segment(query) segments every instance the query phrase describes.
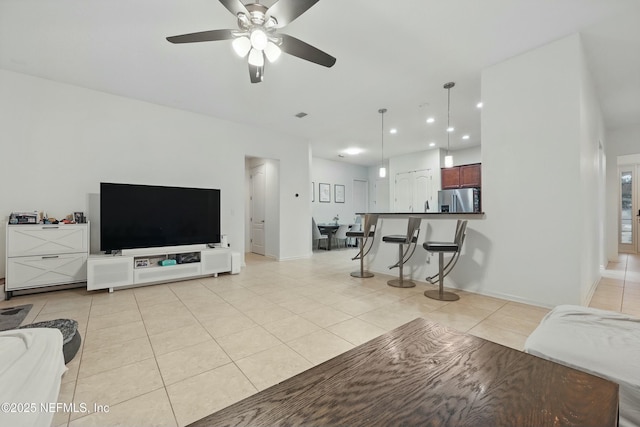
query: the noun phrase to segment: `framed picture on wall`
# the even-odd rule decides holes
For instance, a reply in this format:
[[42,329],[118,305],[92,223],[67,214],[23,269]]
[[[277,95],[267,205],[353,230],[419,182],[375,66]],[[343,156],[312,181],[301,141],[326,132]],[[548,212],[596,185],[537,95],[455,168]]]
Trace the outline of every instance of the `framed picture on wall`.
[[329,203],[331,200],[330,188],[330,184],[324,183],[319,183],[319,202],[324,203]]
[[315,183],[313,182],[311,182],[311,196],[312,194],[311,201],[314,202],[315,200]]
[[345,186],[336,184],[335,186],[334,184],[334,197],[335,203],[345,203]]

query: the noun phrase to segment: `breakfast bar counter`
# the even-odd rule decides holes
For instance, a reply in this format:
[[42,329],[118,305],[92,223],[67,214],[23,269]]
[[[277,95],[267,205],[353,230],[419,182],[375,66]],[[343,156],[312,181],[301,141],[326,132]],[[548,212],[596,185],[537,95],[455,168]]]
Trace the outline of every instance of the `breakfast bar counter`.
[[[383,236],[392,235],[405,235],[407,231],[408,219],[414,217],[421,218],[416,251],[404,266],[404,274],[406,278],[415,281],[426,282],[426,278],[435,275],[438,271],[438,264],[437,257],[424,250],[422,244],[427,241],[433,241],[448,242],[453,241],[457,220],[468,220],[467,235],[463,249],[462,255],[454,274],[447,276],[447,286],[461,288],[467,285],[469,276],[481,277],[482,260],[480,251],[473,251],[473,256],[479,256],[479,261],[464,257],[466,248],[475,245],[478,234],[474,229],[474,224],[485,221],[485,213],[461,213],[421,212],[377,213],[371,212],[379,216],[372,248],[365,259],[365,267],[368,271],[390,275],[397,275],[397,269],[388,269],[398,260],[398,250],[396,245],[390,245],[382,242]],[[464,279],[458,287],[456,276],[460,277],[460,273],[464,273]],[[356,213],[361,216],[366,213]]]

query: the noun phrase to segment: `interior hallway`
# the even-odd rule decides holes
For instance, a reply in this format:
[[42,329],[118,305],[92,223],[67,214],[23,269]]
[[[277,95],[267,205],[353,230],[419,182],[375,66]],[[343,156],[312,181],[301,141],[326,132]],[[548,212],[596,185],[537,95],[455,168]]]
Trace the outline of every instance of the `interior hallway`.
[[609,310],[618,311],[640,317],[640,255],[636,254],[619,254],[619,262],[610,262],[606,270],[602,272],[602,277],[596,290],[591,300],[590,307],[599,308]]

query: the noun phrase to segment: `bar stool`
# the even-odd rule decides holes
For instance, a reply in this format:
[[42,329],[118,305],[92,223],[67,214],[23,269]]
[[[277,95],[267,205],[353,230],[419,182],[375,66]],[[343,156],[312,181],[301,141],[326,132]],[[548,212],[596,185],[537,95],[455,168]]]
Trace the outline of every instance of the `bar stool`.
[[[350,273],[351,276],[361,278],[369,278],[375,275],[369,271],[365,271],[363,261],[364,257],[368,254],[372,247],[375,234],[375,229],[377,225],[378,218],[378,214],[365,214],[364,227],[361,231],[348,231],[346,234],[347,237],[351,237],[356,239],[360,248],[358,253],[352,260],[360,259],[360,270]],[[365,247],[369,240],[371,243],[365,252]]]
[[[415,251],[416,246],[419,233],[419,227],[421,222],[421,218],[415,217],[410,217],[408,221],[407,234],[405,235],[393,235],[383,236],[382,240],[385,242],[398,244],[399,248],[399,258],[397,263],[389,267],[389,269],[399,267],[399,279],[390,280],[386,283],[390,286],[404,288],[413,287],[416,285],[412,280],[403,280],[403,266],[411,257]],[[404,245],[408,245],[405,251],[404,249]]]
[[[461,298],[457,294],[450,292],[445,292],[443,283],[444,277],[450,273],[457,262],[462,248],[466,233],[467,220],[458,220],[456,229],[454,242],[435,242],[431,241],[423,243],[423,248],[430,252],[437,252],[439,255],[439,267],[438,274],[426,278],[430,283],[435,284],[436,279],[439,284],[439,290],[428,290],[424,292],[424,295],[430,298],[443,301],[455,301]],[[444,267],[444,253],[453,253],[452,257]]]

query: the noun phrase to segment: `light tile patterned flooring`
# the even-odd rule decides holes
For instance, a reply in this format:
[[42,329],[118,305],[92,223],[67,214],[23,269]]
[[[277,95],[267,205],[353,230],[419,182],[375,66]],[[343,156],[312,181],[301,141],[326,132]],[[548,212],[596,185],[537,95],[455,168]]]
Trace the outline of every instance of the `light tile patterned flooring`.
[[[93,405],[109,405],[109,413],[57,413],[52,426],[183,426],[333,357],[417,317],[424,317],[516,349],[522,349],[526,338],[548,310],[541,308],[463,292],[459,301],[450,303],[427,299],[421,293],[431,285],[419,282],[417,288],[399,289],[388,287],[385,282],[393,276],[378,275],[370,279],[353,279],[348,273],[358,268],[350,259],[353,249],[315,253],[311,259],[282,262],[247,254],[247,267],[239,274],[117,291],[112,294],[78,289],[15,297],[10,301],[0,302],[0,307],[32,303],[34,307],[23,323],[59,318],[73,318],[79,322],[84,344],[64,375],[59,402]],[[592,306],[640,315],[640,256],[621,255],[620,262],[609,266],[592,300]]]

